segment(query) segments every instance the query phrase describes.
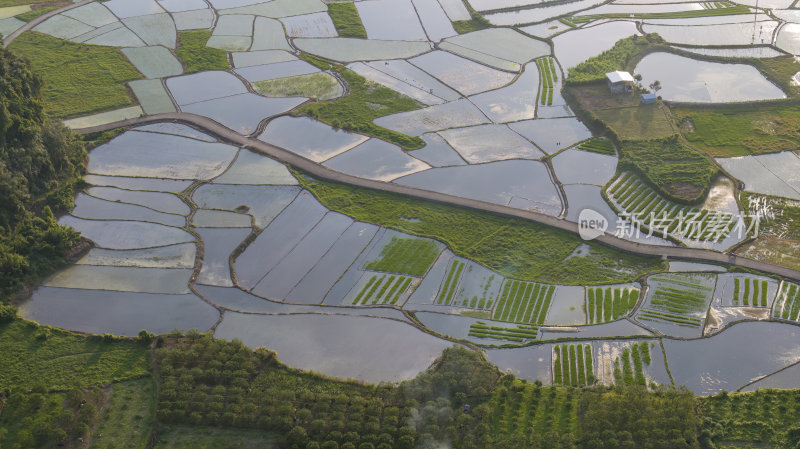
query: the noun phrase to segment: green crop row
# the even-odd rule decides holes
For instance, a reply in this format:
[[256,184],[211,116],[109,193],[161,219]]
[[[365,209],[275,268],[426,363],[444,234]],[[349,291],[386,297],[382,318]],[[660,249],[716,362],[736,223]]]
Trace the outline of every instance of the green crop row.
[[531,340],[536,338],[538,334],[538,327],[528,326],[518,326],[514,328],[506,328],[498,326],[489,326],[480,322],[470,324],[469,335],[480,338],[488,338],[521,342],[524,340]]
[[624,287],[607,288],[597,287],[591,287],[587,289],[587,302],[586,306],[587,316],[587,324],[594,324],[607,322],[619,319],[633,309],[638,300],[639,294],[639,289]]
[[437,300],[437,304],[451,304],[456,292],[457,287],[464,267],[464,262],[454,259],[452,264],[449,269],[444,283],[441,288]]
[[646,386],[646,378],[644,374],[644,365],[649,365],[651,361],[649,349],[649,342],[634,343],[630,348],[624,348],[621,355],[621,359],[618,357],[614,362],[614,377],[616,385],[635,385]]
[[[756,307],[760,305],[762,307],[767,307],[768,303],[768,299],[767,295],[768,291],[768,280],[763,280],[759,283],[759,279],[752,279],[748,277],[743,278],[744,288],[744,294],[741,298],[743,306],[752,306]],[[740,297],[739,293],[740,289],[740,278],[734,278],[733,304],[738,305],[740,302]]]
[[369,262],[363,267],[369,270],[390,272],[410,275],[413,276],[424,276],[428,269],[433,263],[439,252],[439,247],[434,241],[425,239],[392,237],[391,241],[382,250],[378,259]]
[[540,103],[543,105],[552,105],[553,97],[554,84],[558,79],[555,67],[555,63],[551,57],[544,58],[541,58],[536,61],[542,78],[541,85]]
[[553,353],[554,360],[553,365],[553,385],[576,386],[589,385],[594,383],[593,358],[591,344],[563,344],[554,346]]
[[672,313],[668,313],[647,309],[642,309],[637,319],[649,321],[657,321],[674,323],[680,325],[692,327],[700,327],[702,323],[702,320],[697,318],[680,315]]
[[578,147],[579,149],[608,155],[616,155],[613,143],[609,140],[605,138],[593,138],[581,143]]
[[412,279],[410,277],[393,275],[381,275],[379,278],[378,275],[373,275],[356,296],[352,303],[353,305],[380,304],[396,304],[400,297],[408,288]]
[[733,215],[721,212],[682,206],[665,199],[635,176],[626,172],[613,183],[607,192],[623,211],[629,213],[641,227],[652,230],[653,235],[661,235],[668,234],[703,241],[718,242],[725,238],[733,229],[736,223]]
[[783,282],[779,290],[773,309],[773,317],[794,321],[800,321],[800,289],[796,284],[785,282]]
[[555,286],[514,280],[507,280],[503,287],[493,315],[493,319],[504,321],[520,323],[541,324],[544,320],[555,290]]

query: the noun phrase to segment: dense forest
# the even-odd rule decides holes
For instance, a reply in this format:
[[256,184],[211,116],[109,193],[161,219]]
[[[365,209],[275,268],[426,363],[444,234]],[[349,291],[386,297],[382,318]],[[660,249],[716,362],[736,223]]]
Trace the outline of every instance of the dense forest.
[[77,233],[56,223],[53,212],[71,207],[76,184],[80,181],[86,155],[83,141],[74,135],[58,121],[49,119],[43,111],[41,92],[42,83],[22,58],[0,47],[0,303],[5,302],[27,282],[31,282],[62,264],[66,255],[79,239]]

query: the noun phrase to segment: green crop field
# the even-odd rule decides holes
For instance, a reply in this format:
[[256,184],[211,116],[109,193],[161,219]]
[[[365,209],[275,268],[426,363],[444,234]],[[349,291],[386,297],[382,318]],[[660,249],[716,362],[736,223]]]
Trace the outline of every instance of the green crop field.
[[[659,104],[616,107],[592,110],[591,113],[613,132],[620,140],[643,140],[667,138],[676,134],[675,130]],[[609,91],[603,85],[599,90]],[[584,91],[590,91],[589,87],[580,89]]]
[[618,320],[634,308],[638,300],[640,289],[625,287],[588,287],[586,293],[587,324],[598,324]]
[[367,38],[367,35],[359,15],[357,9],[352,2],[339,2],[328,4],[328,13],[336,29],[339,36],[346,37]]
[[223,50],[207,47],[206,44],[211,36],[212,32],[208,30],[196,30],[194,31],[181,31],[178,36],[178,47],[175,52],[183,63],[187,74],[212,70],[226,70],[230,68],[227,53]]
[[369,305],[373,304],[396,305],[404,293],[406,293],[411,282],[412,278],[400,275],[373,275],[359,292],[353,300],[352,305]]
[[569,434],[573,440],[581,433],[577,413],[580,390],[563,388],[547,387],[518,380],[505,380],[496,390],[489,402],[489,424],[494,442],[507,442],[492,447],[516,448],[529,447],[549,447],[553,440],[561,440],[561,436]]
[[589,385],[594,384],[595,380],[593,365],[593,355],[591,343],[585,344],[567,344],[555,345],[553,349],[553,385],[576,386]]
[[315,102],[304,104],[293,112],[297,115],[305,115],[314,118],[334,127],[379,138],[395,144],[409,150],[422,148],[425,144],[421,138],[408,136],[373,124],[373,120],[380,117],[396,113],[419,109],[423,106],[415,100],[390,89],[369,81],[352,71],[342,67],[334,67],[350,88],[349,94],[342,98],[323,102]]
[[43,94],[45,109],[51,116],[59,118],[70,117],[132,105],[133,101],[123,83],[141,78],[142,77],[117,48],[69,42],[36,32],[25,32],[13,41],[9,49],[29,61],[32,68],[43,80]]
[[592,152],[614,156],[616,153],[613,143],[609,140],[605,138],[592,138],[578,145],[579,149]]
[[155,418],[155,389],[153,378],[148,378],[117,383],[113,385],[109,400],[101,414],[100,419],[94,431],[92,440],[89,449],[143,449],[147,447],[151,429]]
[[540,82],[540,104],[549,106],[552,105],[554,93],[554,86],[558,78],[554,59],[551,57],[545,57],[536,60],[538,69],[539,69],[541,81]]
[[378,259],[366,263],[364,268],[368,270],[382,271],[423,277],[440,252],[440,248],[434,241],[425,239],[392,237],[390,243],[383,248]]
[[755,278],[745,277],[738,277],[734,279],[733,299],[732,300],[734,305],[738,305],[758,307],[768,307],[768,281]]
[[651,308],[643,308],[638,314],[637,318],[641,320],[670,323],[690,327],[700,327],[704,320],[694,314],[704,313],[707,306],[707,301],[714,288],[706,285],[696,276],[691,276],[672,273],[667,275],[651,277],[651,281],[657,281],[649,304]]
[[452,263],[449,267],[443,283],[439,291],[436,302],[439,304],[451,304],[457,294],[458,285],[462,277],[464,266],[464,262],[457,259],[454,259]]
[[556,286],[515,280],[506,280],[503,285],[493,315],[493,319],[503,321],[530,324],[539,324],[543,323],[550,306]]
[[773,317],[791,321],[800,322],[800,288],[797,284],[786,282],[782,282],[773,307]]
[[273,97],[290,97],[297,96],[310,98],[320,100],[327,100],[335,98],[341,94],[342,90],[336,78],[329,74],[325,73],[315,73],[311,74],[294,76],[254,82],[252,85],[255,91],[263,95]]
[[521,342],[533,340],[538,336],[538,327],[529,325],[521,325],[513,327],[490,326],[481,320],[471,324],[469,330],[469,335],[474,337],[491,339],[504,340],[515,342]]
[[[414,199],[400,195],[349,186],[332,182],[315,180],[305,176],[299,176],[299,181],[327,207],[359,220],[389,227],[410,234],[436,239],[446,244],[456,255],[472,260],[505,276],[523,280],[575,285],[622,283],[633,281],[645,273],[664,269],[665,265],[661,259],[635,256],[590,242],[585,242],[576,235],[520,219],[512,219],[478,211]],[[575,257],[574,252],[578,247],[587,248]]]
[[621,359],[617,358],[614,362],[614,374],[615,384],[620,385],[632,385],[647,386],[647,381],[644,372],[644,367],[650,365],[651,361],[650,348],[651,342],[643,341],[645,342],[635,343],[630,347],[624,348],[621,355]]
[[672,114],[676,121],[680,123],[683,135],[693,145],[715,157],[725,157],[769,153],[796,149],[800,147],[800,106],[787,104],[785,105],[748,105],[720,108],[672,108]]
[[620,148],[620,168],[633,170],[640,174],[659,190],[665,196],[683,201],[695,201],[705,196],[718,172],[718,169],[709,158],[688,147],[675,137],[643,141],[623,141]]
[[652,231],[652,235],[663,237],[668,235],[702,241],[719,242],[729,235],[736,225],[736,218],[732,214],[680,205],[663,197],[639,179],[639,177],[629,172],[625,172],[610,184],[606,192],[608,196],[617,206],[621,211],[627,213],[632,220],[638,223],[643,229]]

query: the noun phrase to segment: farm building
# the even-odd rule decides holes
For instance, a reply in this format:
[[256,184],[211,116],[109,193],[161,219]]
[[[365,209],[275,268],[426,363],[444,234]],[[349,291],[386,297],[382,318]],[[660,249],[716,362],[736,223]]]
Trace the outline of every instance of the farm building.
[[633,87],[634,79],[630,73],[621,71],[612,72],[606,73],[607,82],[610,90],[615,93],[624,93],[631,92]]
[[650,94],[642,94],[641,97],[641,103],[644,104],[652,104],[656,103],[657,98],[657,94],[648,93]]

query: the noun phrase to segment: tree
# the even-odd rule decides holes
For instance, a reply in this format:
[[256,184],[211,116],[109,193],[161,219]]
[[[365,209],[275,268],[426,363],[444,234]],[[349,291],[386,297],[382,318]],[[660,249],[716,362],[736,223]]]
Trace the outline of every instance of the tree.
[[658,91],[661,90],[662,86],[659,80],[656,80],[650,84],[649,87],[653,92],[657,94]]

